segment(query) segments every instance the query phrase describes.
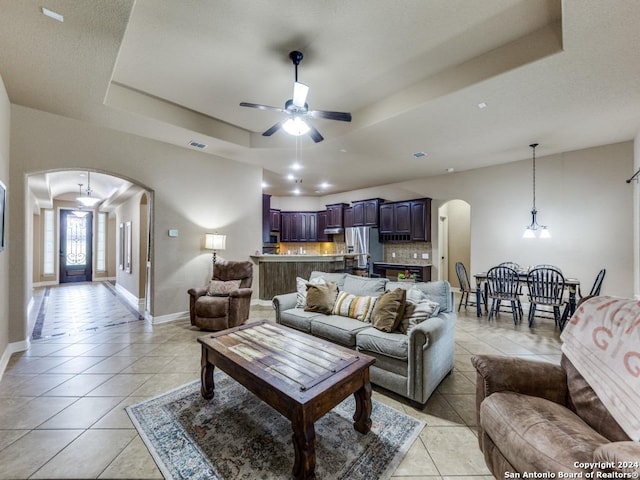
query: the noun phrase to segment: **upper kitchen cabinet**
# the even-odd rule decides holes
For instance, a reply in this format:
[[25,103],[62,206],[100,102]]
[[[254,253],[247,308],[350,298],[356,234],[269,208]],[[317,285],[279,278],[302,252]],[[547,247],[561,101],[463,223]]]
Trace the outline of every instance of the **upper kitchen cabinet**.
[[383,241],[431,241],[430,229],[431,205],[431,199],[427,198],[413,200],[381,204],[379,210],[380,227],[379,232]]
[[355,226],[354,221],[354,211],[353,207],[348,207],[344,209],[344,219],[343,223],[345,228],[353,227]]
[[281,221],[280,240],[283,242],[313,242],[318,241],[318,221],[316,212],[281,212]]
[[317,241],[322,242],[333,242],[333,236],[324,233],[324,231],[327,226],[327,220],[328,214],[326,210],[317,212]]
[[270,231],[273,232],[279,232],[280,230],[281,218],[281,214],[280,210],[276,209],[270,209]]
[[263,194],[262,197],[262,239],[263,243],[269,243],[270,239],[271,226],[270,221],[270,201],[271,195]]
[[342,203],[337,204],[327,205],[327,228],[344,228],[344,211],[349,205]]
[[352,202],[353,216],[353,226],[360,226],[379,227],[379,207],[383,200],[378,198],[371,199]]

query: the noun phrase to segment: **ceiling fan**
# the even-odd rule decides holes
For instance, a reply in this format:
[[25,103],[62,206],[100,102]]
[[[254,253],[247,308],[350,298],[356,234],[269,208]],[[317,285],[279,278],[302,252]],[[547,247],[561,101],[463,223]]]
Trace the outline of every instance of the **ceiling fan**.
[[292,51],[288,54],[295,67],[295,79],[293,93],[293,98],[286,101],[284,108],[270,106],[259,104],[245,102],[241,102],[239,106],[268,110],[277,111],[286,115],[286,117],[271,127],[262,134],[264,136],[271,136],[281,128],[291,135],[298,136],[308,133],[315,143],[319,142],[324,139],[320,133],[308,120],[308,118],[321,118],[346,122],[350,122],[352,118],[351,113],[319,110],[309,110],[306,100],[309,89],[307,85],[298,82],[298,66],[303,57],[302,53],[298,51]]

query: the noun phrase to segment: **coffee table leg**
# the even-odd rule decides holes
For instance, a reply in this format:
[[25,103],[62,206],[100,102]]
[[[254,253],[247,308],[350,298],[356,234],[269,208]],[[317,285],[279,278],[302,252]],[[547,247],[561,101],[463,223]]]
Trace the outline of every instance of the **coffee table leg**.
[[310,422],[305,419],[305,415],[301,412],[297,412],[293,417],[292,422],[293,434],[292,438],[295,454],[295,458],[293,470],[293,477],[297,480],[307,480],[315,478],[316,451],[315,450],[315,430],[313,422]]
[[361,433],[365,434],[369,432],[371,428],[371,415],[372,407],[371,396],[372,388],[369,379],[369,373],[367,368],[364,373],[364,386],[354,393],[356,405],[356,410],[353,417],[355,430]]
[[208,353],[207,349],[203,344],[202,348],[201,363],[201,395],[206,399],[212,399],[214,396],[214,365],[208,361],[207,351]]

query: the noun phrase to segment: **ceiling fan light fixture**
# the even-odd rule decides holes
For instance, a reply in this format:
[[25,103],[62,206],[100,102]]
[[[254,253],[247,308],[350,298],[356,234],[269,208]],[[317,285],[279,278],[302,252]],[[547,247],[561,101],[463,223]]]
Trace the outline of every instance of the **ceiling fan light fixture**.
[[281,127],[289,134],[295,136],[300,136],[305,134],[310,131],[310,127],[299,117],[295,117],[287,120]]

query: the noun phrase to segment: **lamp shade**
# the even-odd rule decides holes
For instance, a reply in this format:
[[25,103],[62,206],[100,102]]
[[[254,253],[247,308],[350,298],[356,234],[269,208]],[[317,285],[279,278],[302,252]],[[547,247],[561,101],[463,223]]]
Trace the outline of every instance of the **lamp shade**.
[[84,206],[90,207],[94,206],[102,200],[100,199],[95,197],[87,196],[81,196],[76,198],[76,200]]
[[214,234],[207,233],[205,236],[205,248],[213,250],[224,250],[226,247],[226,235],[220,234]]
[[288,119],[283,125],[282,128],[289,134],[295,136],[300,136],[308,133],[310,129],[308,125],[300,117],[296,117],[292,119]]

